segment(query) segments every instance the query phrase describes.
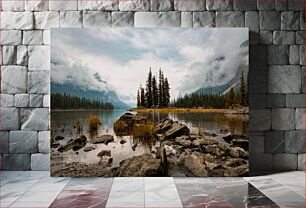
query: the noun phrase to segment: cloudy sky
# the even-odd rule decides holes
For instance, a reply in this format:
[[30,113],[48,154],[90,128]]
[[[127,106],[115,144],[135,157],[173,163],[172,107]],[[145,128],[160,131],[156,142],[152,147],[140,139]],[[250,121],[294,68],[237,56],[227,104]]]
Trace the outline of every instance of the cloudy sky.
[[[105,28],[101,29],[52,29],[51,36],[51,59],[52,81],[61,84],[68,83],[72,83],[85,89],[97,90],[101,91],[106,90],[114,90],[124,102],[131,104],[136,102],[136,93],[140,83],[145,84],[146,78],[150,66],[155,75],[161,67],[165,75],[169,80],[171,89],[170,93],[172,98],[176,97],[183,94],[192,92],[202,87],[211,87],[224,85],[232,79],[238,67],[246,58],[241,56],[240,44],[248,40],[248,30],[243,28],[210,28],[188,29],[158,29]],[[221,62],[215,60],[221,57],[226,58]]]

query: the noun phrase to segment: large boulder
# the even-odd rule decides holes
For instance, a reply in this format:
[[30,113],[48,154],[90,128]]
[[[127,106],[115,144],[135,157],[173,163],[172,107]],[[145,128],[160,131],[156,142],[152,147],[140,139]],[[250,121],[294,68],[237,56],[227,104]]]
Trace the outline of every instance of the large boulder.
[[111,135],[104,135],[100,136],[96,138],[91,142],[94,144],[103,143],[107,145],[109,142],[113,142],[114,141],[114,137]]
[[229,153],[231,157],[238,158],[247,158],[248,156],[248,152],[246,152],[243,148],[237,147],[232,147],[230,148],[229,149]]
[[83,134],[81,137],[74,140],[73,139],[68,141],[65,145],[63,145],[59,148],[58,149],[59,152],[62,152],[67,151],[71,149],[75,151],[76,151],[82,148],[86,145],[87,141],[87,139]]
[[181,137],[177,137],[175,140],[175,142],[184,147],[188,147],[193,143],[189,140],[187,139],[190,137],[186,136],[179,136]]
[[136,114],[128,113],[126,113],[120,117],[114,124],[114,127],[113,127],[116,134],[116,135],[121,136],[131,135],[131,132],[133,128],[136,124],[144,124],[147,122],[147,118]]
[[205,162],[203,158],[199,153],[195,152],[189,155],[185,156],[184,161],[184,166],[192,173],[196,176],[205,177],[203,176],[208,176],[208,172],[206,169],[204,162]]
[[97,155],[97,156],[102,158],[103,156],[107,156],[111,157],[111,151],[109,150],[104,150],[100,151]]
[[156,134],[163,134],[171,128],[173,123],[173,120],[171,119],[165,118],[167,119],[164,119],[158,123],[155,127],[155,130]]
[[175,122],[174,122],[171,127],[170,129],[165,132],[165,139],[175,139],[175,138],[180,136],[185,135],[189,136],[190,135],[190,131],[188,127],[186,125]]
[[116,176],[136,176],[140,177],[149,176],[162,176],[163,171],[162,170],[161,171],[162,167],[161,159],[157,159],[155,158],[150,154],[144,154],[142,155],[133,157],[122,161],[118,170]]

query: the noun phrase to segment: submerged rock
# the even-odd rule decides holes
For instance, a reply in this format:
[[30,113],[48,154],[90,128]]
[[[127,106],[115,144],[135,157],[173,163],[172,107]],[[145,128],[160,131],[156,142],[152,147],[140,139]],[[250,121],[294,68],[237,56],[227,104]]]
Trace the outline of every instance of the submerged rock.
[[83,135],[81,137],[74,140],[71,140],[66,143],[66,144],[61,146],[58,150],[60,152],[62,152],[67,151],[71,149],[75,151],[77,151],[85,146],[87,142],[87,138]]
[[113,142],[114,141],[114,137],[111,135],[104,135],[100,136],[96,138],[91,142],[94,144],[103,143],[107,145],[109,142]]
[[137,156],[124,160],[120,163],[120,167],[117,170],[116,176],[128,176],[132,177],[139,176],[137,177],[152,176],[161,176],[163,172],[162,169],[161,164],[161,159],[157,159],[152,156],[151,154],[142,154],[144,155]]
[[147,119],[148,118],[135,114],[130,113],[126,113],[123,115],[115,122],[113,127],[116,134],[116,135],[121,136],[123,136],[130,135],[134,125],[138,124],[142,124],[146,123]]
[[95,148],[96,147],[89,146],[84,148],[84,152],[88,152],[94,150]]
[[121,139],[120,144],[125,144],[126,142],[126,140],[122,140]]
[[97,155],[99,157],[107,156],[111,157],[111,151],[109,150],[104,150],[100,151]]

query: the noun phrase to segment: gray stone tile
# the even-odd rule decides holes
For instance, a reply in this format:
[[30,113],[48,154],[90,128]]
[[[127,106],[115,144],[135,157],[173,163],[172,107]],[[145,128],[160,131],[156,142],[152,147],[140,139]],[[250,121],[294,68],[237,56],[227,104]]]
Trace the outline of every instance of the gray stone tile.
[[271,127],[271,110],[267,109],[255,110],[250,109],[250,114],[249,129],[251,130],[258,131],[262,131],[269,130]]
[[271,154],[256,154],[252,153],[251,155],[250,153],[249,159],[250,167],[250,171],[260,171],[264,170],[266,171],[273,170],[273,155]]
[[305,108],[297,108],[295,114],[295,129],[298,130],[305,130]]
[[272,111],[272,129],[275,130],[294,130],[295,113],[295,109],[285,108],[273,108]]
[[214,27],[215,25],[215,13],[213,12],[193,12],[193,27]]
[[37,132],[35,131],[10,131],[10,153],[34,153],[38,152],[38,139]]
[[269,45],[267,48],[267,63],[271,65],[285,65],[289,63],[289,46],[285,45]]
[[265,134],[265,139],[264,141],[265,153],[284,153],[285,151],[285,132],[283,131],[266,131]]
[[297,164],[298,166],[297,157],[299,155],[295,154],[275,154],[274,157],[274,169],[277,170],[288,171],[297,170]]
[[31,159],[30,158],[30,154],[3,154],[3,170],[30,170]]
[[285,152],[288,153],[304,153],[305,151],[305,131],[286,131],[285,134]]
[[1,118],[2,122],[0,122],[0,130],[16,130],[20,128],[20,123],[19,110],[16,108],[0,108]]
[[293,108],[303,108],[305,104],[305,99],[304,94],[286,94],[286,107]]
[[252,153],[264,153],[264,140],[265,142],[264,136],[250,136],[249,139],[249,152]]
[[[281,29],[284,30],[299,30],[300,28],[300,20],[300,16],[299,12],[294,12],[286,11],[281,13]],[[289,2],[291,2],[290,0]]]
[[276,11],[260,11],[259,14],[259,16],[260,30],[265,30],[269,31],[280,30],[281,26],[281,16],[280,12]]
[[266,106],[270,108],[281,108],[286,106],[286,95],[284,94],[270,94],[265,97],[267,98],[266,101],[267,102]]
[[230,11],[220,11],[216,12],[216,27],[244,27],[245,25],[245,20],[244,13],[239,11],[232,12]]

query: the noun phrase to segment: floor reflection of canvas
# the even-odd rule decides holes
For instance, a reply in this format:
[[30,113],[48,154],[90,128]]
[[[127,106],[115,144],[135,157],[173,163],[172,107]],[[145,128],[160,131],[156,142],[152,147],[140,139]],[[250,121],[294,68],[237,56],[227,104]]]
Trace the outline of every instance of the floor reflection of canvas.
[[102,176],[106,177],[123,176],[176,176],[180,177],[227,176],[248,176],[248,149],[249,145],[248,126],[249,119],[248,96],[248,29],[242,28],[160,29],[103,28],[99,29],[52,29],[51,36],[51,176]]

